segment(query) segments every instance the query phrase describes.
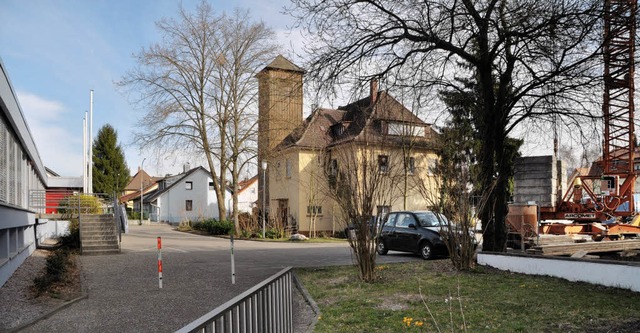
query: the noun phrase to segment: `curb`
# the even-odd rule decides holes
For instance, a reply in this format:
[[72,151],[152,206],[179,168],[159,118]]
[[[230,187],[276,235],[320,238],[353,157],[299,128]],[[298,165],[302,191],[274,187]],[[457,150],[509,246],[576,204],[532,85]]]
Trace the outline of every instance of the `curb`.
[[50,317],[56,313],[84,299],[88,298],[88,293],[86,289],[86,284],[84,272],[82,265],[78,258],[77,263],[80,267],[79,266],[80,273],[81,295],[60,305],[52,310],[37,317],[31,321],[18,326],[13,328],[9,328],[8,333],[18,332],[27,328],[33,325],[42,320],[46,319]]
[[298,278],[294,271],[292,271],[293,281],[296,287],[312,310],[315,314],[311,324],[307,327],[306,333],[310,333],[314,331],[315,326],[317,323],[321,315],[321,312],[315,301],[306,289]]

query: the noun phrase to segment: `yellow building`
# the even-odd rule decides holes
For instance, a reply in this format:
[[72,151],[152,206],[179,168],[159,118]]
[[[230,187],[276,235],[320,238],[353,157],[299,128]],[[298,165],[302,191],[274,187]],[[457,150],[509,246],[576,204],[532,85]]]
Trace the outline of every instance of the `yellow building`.
[[[369,96],[338,109],[317,109],[264,156],[268,156],[267,180],[269,220],[295,231],[306,234],[331,233],[343,230],[351,218],[345,214],[376,215],[395,210],[409,210],[426,209],[433,203],[436,186],[432,170],[437,158],[435,148],[436,132],[385,91],[379,92],[374,80]],[[278,117],[279,108],[265,105],[261,101],[261,117]],[[300,90],[289,95],[300,100],[292,101],[290,105],[302,105],[302,84],[290,85]],[[295,72],[301,75],[295,79],[301,78],[303,71]],[[265,140],[260,140],[259,145],[263,145]],[[289,68],[300,68],[292,64]]]

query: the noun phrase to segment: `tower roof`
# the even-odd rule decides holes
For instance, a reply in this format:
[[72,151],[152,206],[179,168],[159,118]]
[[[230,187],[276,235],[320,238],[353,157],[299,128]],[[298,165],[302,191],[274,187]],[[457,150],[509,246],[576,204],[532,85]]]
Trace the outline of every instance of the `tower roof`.
[[278,55],[272,62],[265,67],[262,71],[264,71],[268,69],[272,69],[290,71],[302,73],[306,72],[304,70],[287,59],[281,55]]

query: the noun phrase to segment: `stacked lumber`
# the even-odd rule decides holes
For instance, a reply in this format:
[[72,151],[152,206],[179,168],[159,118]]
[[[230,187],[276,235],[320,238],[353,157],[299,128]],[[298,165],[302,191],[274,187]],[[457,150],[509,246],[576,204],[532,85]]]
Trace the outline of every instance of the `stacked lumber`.
[[570,243],[560,243],[541,245],[535,246],[527,250],[527,253],[536,254],[560,256],[563,255],[572,255],[579,252],[586,253],[614,252],[640,249],[640,239],[633,239],[629,240],[604,241],[596,242]]

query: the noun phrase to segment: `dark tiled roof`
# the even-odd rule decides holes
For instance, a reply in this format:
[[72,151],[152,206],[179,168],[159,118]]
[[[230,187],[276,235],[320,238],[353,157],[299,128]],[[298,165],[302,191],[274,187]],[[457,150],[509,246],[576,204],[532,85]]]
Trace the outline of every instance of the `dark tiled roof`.
[[274,60],[263,69],[263,71],[267,69],[273,69],[298,72],[303,73],[304,73],[304,70],[287,59],[281,55],[278,55]]
[[352,141],[366,142],[381,142],[385,140],[392,143],[403,139],[401,138],[382,134],[382,124],[386,122],[396,122],[407,123],[425,126],[427,131],[425,137],[420,138],[416,144],[420,146],[427,146],[437,134],[430,126],[422,121],[403,105],[386,92],[379,92],[374,107],[370,105],[370,97],[365,98],[337,109],[316,109],[304,122],[301,126],[297,128],[277,146],[275,150],[280,150],[295,146],[310,148],[322,148]]

